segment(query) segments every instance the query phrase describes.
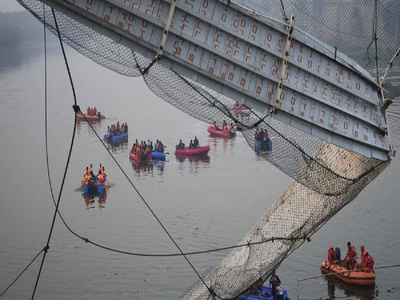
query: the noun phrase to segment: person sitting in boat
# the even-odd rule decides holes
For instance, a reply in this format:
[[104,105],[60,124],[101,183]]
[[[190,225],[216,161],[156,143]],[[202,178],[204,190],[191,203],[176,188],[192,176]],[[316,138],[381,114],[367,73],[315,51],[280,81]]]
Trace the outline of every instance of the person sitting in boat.
[[218,129],[217,124],[216,126],[216,121],[214,121],[213,126],[213,130],[217,131]]
[[236,130],[232,122],[230,125],[230,132],[233,134],[237,133],[236,132]]
[[348,250],[346,255],[344,259],[344,267],[348,270],[352,270],[356,264],[357,260],[357,252],[355,247],[351,245],[351,241],[347,243]]
[[370,255],[369,254],[367,250],[365,250],[365,262],[363,266],[363,271],[369,273],[375,272],[374,271],[373,266],[374,268],[374,261],[372,256]]
[[279,277],[276,274],[275,270],[273,270],[271,276],[269,283],[270,283],[272,296],[276,296],[277,287],[281,285],[281,281]]
[[95,106],[93,109],[93,115],[97,115],[97,109]]
[[87,174],[85,174],[84,179],[84,185],[88,185],[90,182],[90,176]]
[[362,262],[355,265],[355,269],[359,269],[363,268],[364,265],[366,261],[366,259],[365,255],[367,251],[365,249],[364,245],[361,245],[360,248],[361,255],[360,253],[361,261]]
[[187,148],[192,149],[194,148],[193,143],[192,139],[191,141],[190,139],[189,147]]
[[224,132],[228,131],[227,130],[227,124],[225,120],[223,122],[223,126],[222,127]]
[[87,115],[90,115],[90,107],[88,107],[87,110]]
[[184,149],[185,145],[182,141],[181,139],[178,145],[177,149]]
[[337,264],[338,262],[338,260],[336,258],[336,253],[334,249],[334,245],[332,244],[331,244],[329,249],[328,250],[328,262],[331,264]]
[[91,175],[93,172],[93,167],[91,163],[89,166],[89,171]]
[[199,146],[199,141],[195,135],[195,137],[193,143],[193,148],[198,148]]
[[102,184],[104,179],[102,173],[102,171],[100,171],[99,175],[97,177],[97,184],[100,185]]
[[125,131],[127,134],[128,132],[128,126],[126,121],[125,123],[125,127],[124,125]]
[[163,153],[164,151],[164,146],[162,142],[160,140],[159,143],[159,152]]
[[102,170],[102,164],[100,163],[99,165],[98,174],[100,174]]

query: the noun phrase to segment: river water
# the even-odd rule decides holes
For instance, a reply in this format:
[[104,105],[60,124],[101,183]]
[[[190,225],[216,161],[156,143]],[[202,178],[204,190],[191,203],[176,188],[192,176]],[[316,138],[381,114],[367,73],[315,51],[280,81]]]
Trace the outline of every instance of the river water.
[[[184,252],[218,248],[237,244],[292,180],[266,161],[257,157],[240,136],[230,140],[211,138],[206,131],[207,125],[179,111],[151,93],[141,78],[127,78],[101,67],[67,47],[67,53],[79,104],[84,111],[87,106],[96,106],[108,119],[92,125],[101,137],[110,124],[120,121],[129,123],[129,142],[109,149],[145,200]],[[54,211],[47,178],[44,130],[44,58],[42,45],[32,45],[17,49],[0,48],[0,137],[1,141],[0,164],[0,294],[46,244]],[[78,126],[72,155],[60,203],[60,212],[72,230],[98,244],[128,252],[157,254],[174,253],[178,251],[87,124],[81,121]],[[88,244],[71,234],[57,217],[50,245],[36,293],[36,299],[178,299],[199,278],[182,257],[141,257],[115,253]],[[326,257],[327,249],[332,241],[344,251],[348,240],[357,246],[364,244],[374,257],[376,266],[399,264],[398,251],[400,244],[400,209],[399,158],[395,157],[391,165],[352,202],[335,216],[306,243],[286,259],[277,272],[292,299],[328,299],[339,297],[364,299],[372,291],[331,284],[321,278],[299,282],[303,278],[320,275],[319,265]],[[48,109],[49,161],[54,193],[58,195],[70,144],[74,120],[72,92],[59,47],[56,43],[48,48]],[[85,201],[79,189],[84,168],[91,163],[96,171],[99,163],[105,164],[111,186],[103,202],[96,199]],[[167,160],[141,167],[131,162],[128,153],[135,138],[156,140],[160,138],[167,147]],[[400,268],[377,269],[376,286],[372,293],[376,299],[400,299]],[[41,261],[41,255],[2,298],[7,299],[30,299]],[[197,135],[201,145],[208,144],[211,148],[208,157],[202,160],[178,159],[173,154],[175,145],[181,138],[186,144]],[[228,252],[218,252],[188,257],[200,274],[218,263]],[[389,113],[393,143],[400,148],[400,104],[394,102]]]

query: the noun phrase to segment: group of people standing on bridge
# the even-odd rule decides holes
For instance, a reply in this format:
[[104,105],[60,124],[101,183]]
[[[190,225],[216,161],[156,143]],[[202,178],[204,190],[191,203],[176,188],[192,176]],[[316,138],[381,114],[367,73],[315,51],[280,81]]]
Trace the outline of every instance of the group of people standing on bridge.
[[361,262],[357,263],[358,256],[356,247],[351,245],[351,242],[347,242],[347,247],[348,249],[345,257],[342,262],[340,255],[340,248],[335,249],[332,243],[328,251],[328,262],[332,264],[336,264],[342,266],[348,270],[358,270],[363,271],[369,273],[374,271],[374,259],[365,248],[364,245],[360,245],[361,257]]
[[116,136],[121,135],[128,132],[128,127],[127,122],[120,124],[120,123],[118,120],[117,123],[110,126],[108,126],[107,133],[113,135],[111,136]]
[[101,184],[106,180],[107,176],[106,171],[105,173],[105,168],[100,162],[97,175],[94,175],[93,171],[93,167],[91,163],[86,169],[84,173],[84,182],[83,182],[85,185],[90,184],[95,184],[97,180],[97,184]]

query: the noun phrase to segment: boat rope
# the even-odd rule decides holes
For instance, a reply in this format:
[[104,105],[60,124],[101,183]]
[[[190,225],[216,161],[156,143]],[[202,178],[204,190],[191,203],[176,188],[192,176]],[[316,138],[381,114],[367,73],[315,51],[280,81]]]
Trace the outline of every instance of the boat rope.
[[34,300],[35,293],[37,288],[41,273],[48,250],[57,214],[65,181],[73,148],[76,130],[76,121],[77,109],[76,111],[77,103],[75,90],[71,74],[66,56],[64,47],[62,41],[61,36],[55,14],[54,9],[52,9],[52,13],[56,27],[64,59],[69,77],[74,99],[74,106],[73,106],[75,113],[75,119],[73,128],[73,132],[67,160],[58,197],[58,198],[53,216],[52,222],[46,245],[44,248],[45,250],[42,259],[37,277],[31,299]]
[[[298,280],[298,282],[300,282],[313,279],[324,277],[341,274],[341,275],[345,275],[344,274],[356,271],[361,271],[363,270],[361,267],[360,269],[356,269],[343,271],[339,272],[335,272],[327,274],[318,275],[318,276],[309,277]],[[396,264],[394,265],[390,265],[374,267],[373,269],[375,270],[378,269],[382,269],[391,268],[400,267],[400,264]]]

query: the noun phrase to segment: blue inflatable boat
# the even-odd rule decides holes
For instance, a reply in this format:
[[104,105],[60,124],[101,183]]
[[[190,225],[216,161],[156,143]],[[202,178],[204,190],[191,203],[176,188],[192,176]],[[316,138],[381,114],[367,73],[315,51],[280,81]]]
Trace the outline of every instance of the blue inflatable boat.
[[152,151],[151,154],[153,160],[164,160],[166,159],[166,155],[165,152]]
[[257,294],[261,294],[259,295],[242,294],[236,299],[239,300],[290,300],[290,299],[286,290],[281,287],[277,287],[277,293],[276,297],[272,296],[271,291],[271,287],[265,286],[263,286],[262,292]]
[[108,133],[104,135],[104,140],[109,143],[116,143],[127,140],[128,138],[128,134],[127,132],[119,135],[115,135]]

